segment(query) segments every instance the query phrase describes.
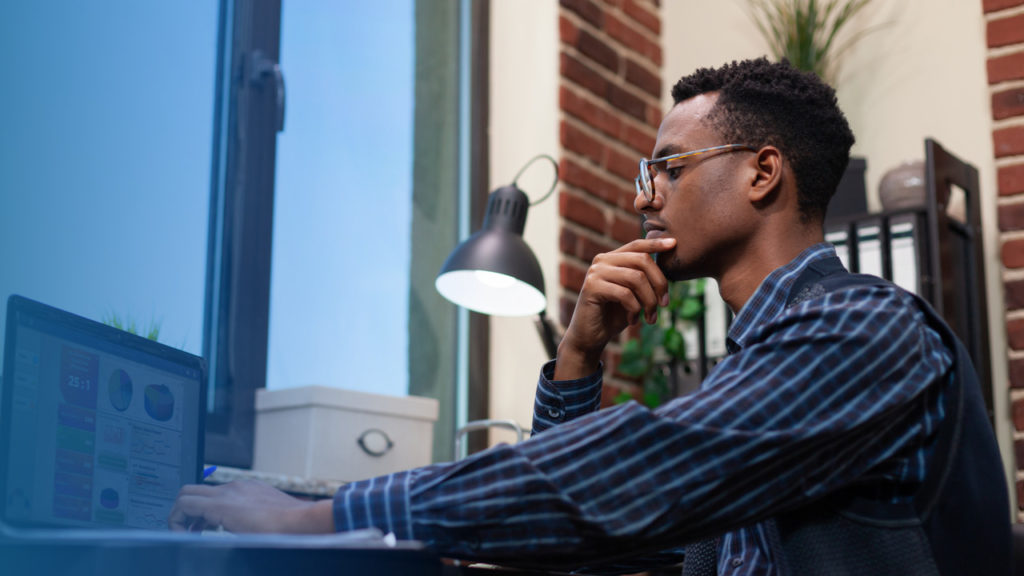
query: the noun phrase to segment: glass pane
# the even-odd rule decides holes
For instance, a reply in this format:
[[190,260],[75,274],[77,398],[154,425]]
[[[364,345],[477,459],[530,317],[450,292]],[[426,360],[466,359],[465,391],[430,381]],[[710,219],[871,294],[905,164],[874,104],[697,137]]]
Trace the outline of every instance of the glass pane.
[[16,293],[101,321],[117,319],[144,332],[157,326],[161,342],[198,354],[202,349],[205,271],[218,3],[204,0],[165,2],[50,0],[5,3],[0,25],[0,53],[7,54],[0,108],[5,114],[0,136],[0,299]]
[[414,72],[414,0],[392,0],[370,3],[319,0],[283,3],[280,57],[287,85],[287,116],[285,130],[278,137],[267,383],[268,389],[318,384],[403,396],[408,388],[408,305],[412,208],[412,187]]

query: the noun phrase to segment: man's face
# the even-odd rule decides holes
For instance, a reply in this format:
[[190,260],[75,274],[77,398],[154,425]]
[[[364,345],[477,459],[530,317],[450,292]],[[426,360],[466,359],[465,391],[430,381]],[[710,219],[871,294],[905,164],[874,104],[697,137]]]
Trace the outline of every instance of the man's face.
[[[653,179],[654,197],[649,203],[641,194],[636,197],[634,208],[644,216],[647,238],[672,237],[677,241],[673,250],[656,255],[659,267],[671,281],[708,276],[720,279],[723,270],[735,260],[736,252],[749,237],[752,213],[743,184],[747,174],[742,168],[744,161],[749,161],[753,152],[741,149],[714,152],[660,164]],[[730,144],[746,144],[742,142],[725,142],[706,119],[717,99],[717,94],[698,95],[674,106],[661,122],[652,158]]]

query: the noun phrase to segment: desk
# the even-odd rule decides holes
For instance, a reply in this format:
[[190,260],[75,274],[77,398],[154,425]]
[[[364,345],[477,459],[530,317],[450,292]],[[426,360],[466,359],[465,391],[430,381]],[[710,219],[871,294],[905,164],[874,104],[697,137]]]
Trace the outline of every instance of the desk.
[[128,542],[80,543],[7,540],[0,543],[0,573],[6,575],[59,576],[215,576],[258,575],[289,576],[294,574],[311,575],[411,575],[440,576],[444,567],[436,554],[424,550],[308,548],[263,548],[247,546],[206,546],[189,543],[156,543]]
[[427,550],[323,548],[262,548],[253,546],[197,545],[190,543],[110,541],[99,544],[78,542],[2,540],[0,544],[0,575],[58,576],[288,576],[299,574],[306,576],[376,576],[536,576],[550,573],[506,568],[488,568],[454,564]]

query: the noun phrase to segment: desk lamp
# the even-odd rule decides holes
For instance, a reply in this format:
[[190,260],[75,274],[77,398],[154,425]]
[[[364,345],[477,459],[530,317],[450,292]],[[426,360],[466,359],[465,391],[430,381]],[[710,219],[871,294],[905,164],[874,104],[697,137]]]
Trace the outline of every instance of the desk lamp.
[[[545,316],[546,301],[543,275],[538,260],[522,237],[528,208],[545,200],[553,193],[558,181],[558,165],[551,156],[540,155],[527,162],[509,185],[498,188],[490,194],[482,228],[456,247],[444,263],[435,281],[436,288],[443,297],[455,304],[479,313],[500,316],[522,316],[538,314],[538,328],[548,354],[553,358],[557,349],[553,328]],[[550,190],[536,202],[530,203],[525,193],[517,187],[517,180],[532,163],[541,158],[551,161],[555,174]]]

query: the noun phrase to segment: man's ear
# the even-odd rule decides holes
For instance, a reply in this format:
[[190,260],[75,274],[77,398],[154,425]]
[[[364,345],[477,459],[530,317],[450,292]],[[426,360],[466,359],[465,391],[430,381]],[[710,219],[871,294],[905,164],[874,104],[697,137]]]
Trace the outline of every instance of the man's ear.
[[748,194],[750,201],[755,204],[764,204],[772,199],[774,193],[780,188],[782,183],[783,161],[781,152],[775,146],[765,146],[757,150],[754,160],[754,171]]

